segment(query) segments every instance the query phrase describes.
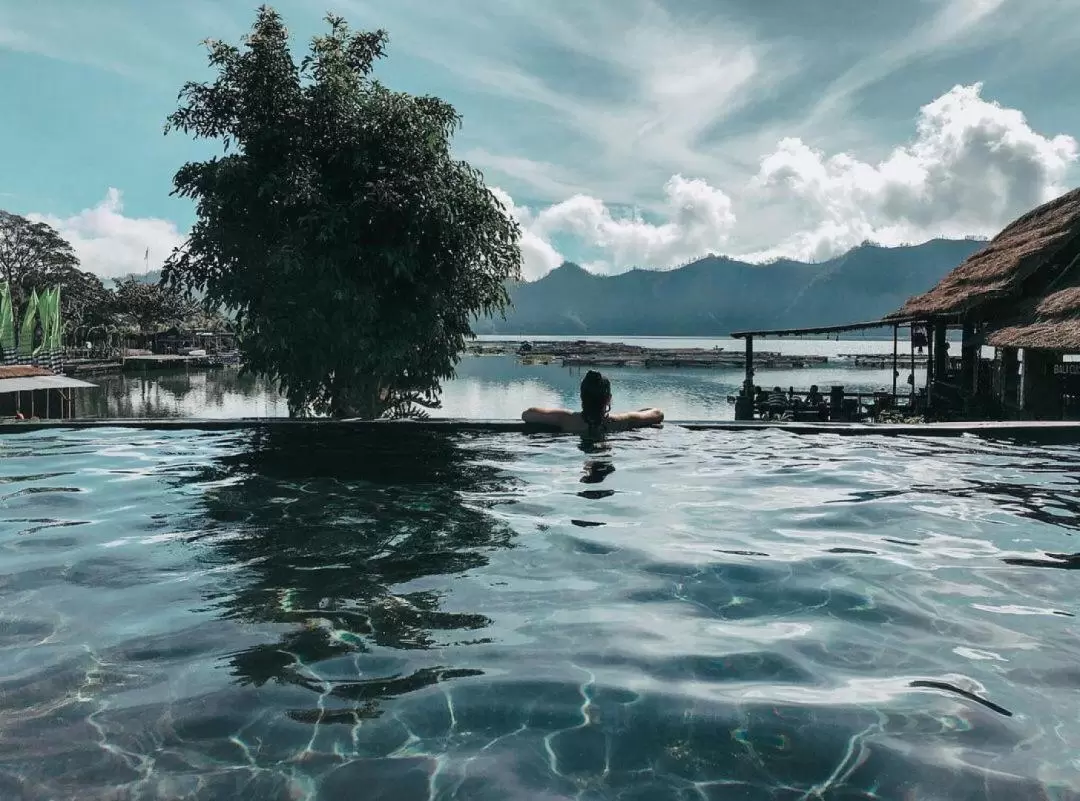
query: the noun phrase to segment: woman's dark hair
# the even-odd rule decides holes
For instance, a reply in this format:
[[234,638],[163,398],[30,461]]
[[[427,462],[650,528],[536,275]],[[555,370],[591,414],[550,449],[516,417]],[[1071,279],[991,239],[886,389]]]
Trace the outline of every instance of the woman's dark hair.
[[580,384],[580,393],[583,419],[589,427],[590,433],[599,433],[607,414],[611,399],[610,381],[595,370],[589,370]]

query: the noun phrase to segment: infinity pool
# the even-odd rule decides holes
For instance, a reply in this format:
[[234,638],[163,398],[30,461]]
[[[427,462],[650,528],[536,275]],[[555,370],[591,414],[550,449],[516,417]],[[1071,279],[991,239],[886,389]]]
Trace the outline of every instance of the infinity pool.
[[1080,580],[1078,548],[1080,450],[966,440],[926,441],[693,432],[670,428],[616,437],[601,449],[556,436],[462,435],[394,429],[345,437],[307,429],[259,434],[99,430],[0,437],[0,799],[335,799],[832,800],[1080,799]]

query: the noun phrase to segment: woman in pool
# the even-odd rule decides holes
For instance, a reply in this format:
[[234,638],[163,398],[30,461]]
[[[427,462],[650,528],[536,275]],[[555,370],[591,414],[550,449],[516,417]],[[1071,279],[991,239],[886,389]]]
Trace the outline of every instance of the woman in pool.
[[609,380],[596,371],[589,370],[580,384],[581,412],[572,412],[566,409],[534,408],[527,409],[522,415],[523,422],[556,427],[567,433],[577,433],[597,438],[611,432],[658,425],[664,421],[664,414],[660,409],[648,408],[635,412],[611,413],[611,389]]

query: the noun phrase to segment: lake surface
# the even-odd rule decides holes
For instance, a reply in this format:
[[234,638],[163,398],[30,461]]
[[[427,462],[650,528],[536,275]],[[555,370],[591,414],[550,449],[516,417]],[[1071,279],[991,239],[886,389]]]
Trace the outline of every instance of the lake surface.
[[[233,368],[211,371],[180,371],[103,376],[92,379],[101,388],[80,393],[78,412],[81,416],[108,417],[244,417],[287,416],[285,400],[265,381],[249,377],[241,378]],[[480,419],[517,419],[523,409],[535,405],[579,407],[578,388],[584,370],[553,365],[522,365],[512,356],[465,357],[459,366],[457,378],[445,384],[441,409],[432,411],[432,416]],[[726,399],[736,394],[744,378],[742,370],[605,368],[604,373],[612,379],[615,406],[626,410],[659,405],[671,420],[726,420],[734,417],[734,407]],[[793,370],[759,370],[756,377],[761,386],[806,389],[815,383],[824,388],[840,384],[852,391],[892,390],[892,370],[870,370],[839,366]],[[808,355],[834,356],[858,353],[892,353],[892,341],[767,340],[759,343],[759,350]],[[709,347],[742,348],[735,340],[591,337],[595,341],[619,341],[651,347]],[[905,389],[908,373],[902,366],[899,387]],[[920,387],[926,378],[920,369],[915,376]]]
[[696,432],[673,428],[616,436],[600,447],[557,436],[460,435],[400,430],[328,437],[308,429],[258,434],[103,430],[28,433],[0,439],[0,799],[157,799],[566,801],[1029,800],[1080,798],[1080,651],[1076,572],[1055,555],[1076,550],[1080,451],[971,440],[929,441]]

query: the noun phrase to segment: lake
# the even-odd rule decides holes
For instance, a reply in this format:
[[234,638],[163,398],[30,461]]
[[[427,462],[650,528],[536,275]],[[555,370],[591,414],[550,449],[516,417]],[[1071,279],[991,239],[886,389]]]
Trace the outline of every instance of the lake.
[[[1076,549],[1078,449],[986,441],[794,436],[783,431],[695,432],[677,427],[620,434],[599,445],[554,435],[462,434],[403,429],[332,433],[301,427],[271,432],[64,430],[19,433],[0,438],[0,798],[16,801],[355,801],[1076,801],[1080,787],[1080,642],[1077,637],[1077,574],[1062,554]],[[184,398],[213,396],[195,387]]]
[[[287,416],[286,402],[267,381],[250,377],[240,377],[234,368],[211,371],[177,371],[93,377],[100,389],[83,392],[77,412],[82,416],[107,417],[192,417],[215,418]],[[553,365],[522,365],[510,356],[463,357],[456,379],[445,383],[441,409],[433,411],[431,416],[479,419],[516,419],[528,405],[578,406],[578,386],[584,370]],[[614,405],[620,410],[659,405],[671,420],[732,420],[735,408],[726,399],[737,392],[743,380],[742,370],[605,368],[613,383]],[[842,385],[853,391],[892,390],[892,371],[859,369],[842,366],[793,370],[758,370],[757,379],[761,386],[797,387]],[[859,353],[892,353],[892,341],[864,339],[834,340],[784,340],[759,341],[757,349],[792,354],[836,356]],[[656,348],[687,347],[742,349],[741,341],[719,339],[590,337],[594,341],[622,342]],[[899,387],[906,387],[907,372],[902,366]],[[483,341],[515,339],[511,337],[479,337]],[[925,375],[919,370],[915,379],[921,385]],[[569,339],[573,337],[537,337],[531,339]]]

